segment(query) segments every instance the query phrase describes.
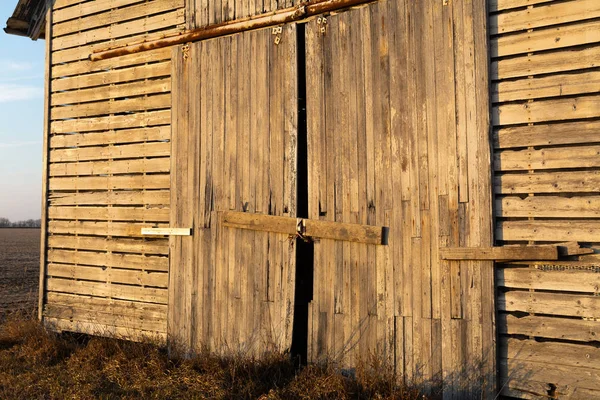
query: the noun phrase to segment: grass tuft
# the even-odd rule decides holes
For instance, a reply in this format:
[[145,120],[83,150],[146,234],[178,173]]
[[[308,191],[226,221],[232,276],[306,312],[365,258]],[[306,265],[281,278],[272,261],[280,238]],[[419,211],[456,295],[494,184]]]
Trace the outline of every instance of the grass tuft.
[[288,355],[272,354],[259,359],[251,359],[238,356],[219,357],[203,352],[192,357],[170,358],[165,349],[151,343],[138,343],[83,335],[57,334],[44,329],[33,316],[21,312],[6,317],[0,324],[0,399],[29,399],[33,398],[56,399],[87,399],[91,398],[114,399],[297,399],[425,399],[420,391],[398,385],[390,369],[373,357],[352,373],[343,373],[330,364],[314,365],[298,368]]

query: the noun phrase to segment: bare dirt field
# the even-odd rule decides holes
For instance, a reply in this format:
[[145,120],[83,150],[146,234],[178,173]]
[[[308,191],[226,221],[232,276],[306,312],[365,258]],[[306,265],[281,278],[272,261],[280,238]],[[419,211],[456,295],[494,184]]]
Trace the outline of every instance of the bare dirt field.
[[39,270],[40,236],[40,229],[0,228],[0,317],[7,312],[19,309],[33,310],[37,305]]

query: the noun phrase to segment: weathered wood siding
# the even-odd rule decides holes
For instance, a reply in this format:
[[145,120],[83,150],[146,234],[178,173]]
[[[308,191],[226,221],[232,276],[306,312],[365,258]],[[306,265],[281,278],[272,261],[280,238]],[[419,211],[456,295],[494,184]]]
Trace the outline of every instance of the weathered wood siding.
[[[500,244],[578,241],[598,248],[600,241],[600,81],[600,2],[593,0],[550,1],[490,0],[491,64],[491,97],[493,104],[496,237]],[[598,342],[600,335],[600,304],[598,296],[600,285],[600,264],[597,255],[581,256],[581,262],[543,262],[504,264],[497,269],[500,384],[504,394],[524,398],[546,398],[548,394],[567,398],[600,399],[600,367]]]
[[438,385],[443,378],[445,394],[459,398],[476,397],[493,386],[495,375],[493,267],[491,262],[441,262],[438,247],[478,246],[489,247],[492,243],[491,185],[489,128],[488,62],[485,1],[420,1],[388,0],[328,17],[326,23],[319,19],[307,23],[307,92],[310,218],[390,227],[388,246],[373,246],[328,240],[315,242],[314,296],[309,317],[309,359],[316,360],[328,356],[350,367],[373,356],[408,382]]
[[294,6],[301,2],[297,0],[186,0],[187,23],[188,29],[194,29],[229,21],[237,20],[287,8]]
[[47,240],[43,316],[45,323],[58,329],[135,338],[140,335],[166,337],[168,286],[168,239],[146,239],[141,237],[140,227],[169,227],[171,84],[171,50],[164,49],[97,62],[88,61],[91,51],[180,31],[184,23],[184,0],[139,1],[135,0],[114,0],[88,1],[57,0],[51,13],[49,104],[46,207],[47,213]]
[[258,232],[221,226],[220,212],[231,210],[278,216],[296,216],[297,77],[295,24],[283,27],[278,45],[270,29],[240,33],[232,36],[176,47],[173,55],[174,99],[171,211],[173,226],[193,227],[193,237],[172,237],[169,318],[169,335],[174,344],[198,350],[207,347],[211,350],[247,355],[258,355],[266,351],[283,351],[289,349],[291,342],[294,302],[295,262],[295,240],[282,233]]

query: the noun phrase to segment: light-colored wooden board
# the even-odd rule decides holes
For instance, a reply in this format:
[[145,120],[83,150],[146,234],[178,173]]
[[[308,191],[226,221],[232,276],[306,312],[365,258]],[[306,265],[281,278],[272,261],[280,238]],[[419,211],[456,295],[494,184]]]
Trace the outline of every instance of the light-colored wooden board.
[[105,191],[87,192],[65,193],[57,192],[49,194],[49,203],[56,206],[63,205],[133,205],[147,206],[156,205],[161,205],[168,206],[170,202],[169,190],[152,190],[142,191],[126,190],[124,191]]
[[543,27],[582,21],[599,17],[600,15],[600,6],[598,2],[594,0],[574,0],[572,1],[542,4],[536,7],[490,15],[489,22],[489,34],[494,35]]
[[96,131],[104,131],[116,129],[124,129],[136,127],[142,127],[162,125],[169,125],[171,118],[171,110],[162,110],[160,111],[140,112],[127,115],[119,115],[91,118],[85,118],[73,120],[58,121],[54,121],[50,124],[51,128],[51,133],[56,134],[76,133]]
[[578,73],[562,74],[556,74],[549,76],[538,77],[498,82],[492,85],[491,92],[491,99],[493,103],[523,100],[576,95],[592,93],[596,93],[600,91],[600,70],[584,71]]
[[60,319],[105,325],[109,325],[118,326],[123,328],[140,329],[148,331],[154,331],[164,333],[167,331],[166,320],[159,320],[157,321],[146,319],[140,316],[135,316],[109,313],[96,310],[92,312],[84,306],[82,307],[58,305],[49,304],[45,307],[44,312],[45,318],[53,318]]
[[588,121],[565,122],[554,124],[539,124],[528,126],[524,126],[505,128],[494,131],[494,146],[497,148],[506,148],[536,146],[543,146],[567,144],[585,144],[600,143],[597,133],[600,128],[600,121],[594,120],[586,120]]
[[91,147],[83,147],[71,149],[53,149],[50,153],[50,163],[64,162],[117,159],[168,156],[170,155],[170,143],[166,142],[153,142],[151,143],[146,143]]
[[600,96],[595,95],[571,98],[567,97],[563,98],[546,100],[535,101],[531,103],[513,104],[507,104],[493,107],[492,112],[492,121],[495,126],[553,121],[557,121],[598,117],[600,113]]
[[556,248],[541,246],[522,246],[518,247],[490,247],[486,248],[482,247],[460,247],[456,248],[442,247],[439,250],[441,259],[450,260],[554,260],[558,259],[558,252]]
[[112,268],[108,269],[104,267],[93,267],[55,263],[48,263],[47,274],[50,277],[55,277],[73,279],[117,283],[132,285],[146,286],[166,288],[168,283],[168,274],[164,272],[135,271]]
[[80,281],[58,278],[47,278],[47,290],[53,292],[69,293],[102,297],[109,297],[119,299],[153,303],[162,304],[167,304],[167,289],[146,288],[135,286],[85,281]]
[[139,317],[159,321],[165,321],[167,313],[167,305],[144,303],[122,300],[62,293],[48,293],[48,304],[57,306],[76,307],[84,308],[93,312],[104,312],[118,315]]
[[532,313],[562,316],[567,316],[593,318],[598,318],[600,314],[600,297],[591,295],[563,294],[557,295],[556,293],[540,292],[518,291],[509,291],[498,295],[497,305],[499,311],[518,311]]
[[[130,67],[115,69],[88,74],[63,77],[52,80],[52,88],[53,92],[58,92],[96,87],[107,85],[124,83],[162,77],[170,77],[171,64],[169,60],[163,62],[153,63]],[[60,93],[54,93],[55,98]]]
[[170,78],[157,79],[138,81],[131,83],[117,84],[113,84],[97,87],[72,91],[53,93],[51,97],[52,106],[67,105],[75,103],[83,103],[122,98],[127,98],[139,96],[146,96],[150,95],[170,92],[171,88],[171,82]]
[[157,207],[158,208],[140,207],[55,207],[50,208],[48,214],[48,219],[85,220],[122,221],[151,222],[169,222],[169,208]]
[[157,256],[149,256],[129,254],[109,253],[85,251],[77,251],[50,249],[48,252],[48,261],[58,263],[82,264],[93,266],[109,266],[127,269],[144,270],[161,271],[165,272],[168,271],[168,258]]
[[600,390],[600,370],[563,365],[557,365],[517,359],[500,359],[498,362],[510,371],[513,381],[518,381],[522,380],[526,381],[547,382],[553,383],[557,388],[557,392],[566,391],[570,388],[578,387],[596,390]]
[[600,293],[600,272],[589,271],[567,270],[563,271],[555,270],[546,271],[541,269],[531,268],[504,268],[496,270],[496,285],[503,287],[525,289],[547,290],[573,292]]
[[109,132],[105,132],[82,134],[52,135],[50,139],[50,148],[56,148],[79,147],[87,146],[118,144],[125,144],[149,142],[170,140],[170,125],[153,127],[126,129]]
[[82,31],[69,35],[52,38],[52,48],[54,52],[98,42],[113,40],[146,32],[165,30],[170,27],[185,23],[185,11],[180,9],[160,14],[141,18],[136,20],[116,23],[95,29]]
[[581,218],[600,218],[600,196],[594,196],[569,197],[547,196],[530,196],[523,198],[516,196],[507,196],[496,199],[496,216],[503,217],[524,217]]
[[[103,74],[104,73],[110,74],[112,70],[118,76],[120,70],[127,67],[137,66],[143,66],[148,63],[163,61],[170,61],[171,50],[168,48],[161,48],[146,52],[118,57],[107,60],[97,61],[92,61],[86,58],[72,62],[54,65],[52,67],[52,75],[54,80],[70,77],[76,82],[80,81],[85,82],[88,76],[93,83],[94,77],[93,73]],[[123,71],[127,77],[128,71]]]
[[489,12],[495,12],[503,10],[518,8],[523,8],[528,6],[532,6],[538,4],[547,3],[555,0],[489,0],[488,2]]
[[600,22],[592,20],[593,21],[543,29],[495,38],[490,40],[490,53],[492,57],[500,57],[518,54],[549,50],[561,49],[567,47],[579,45],[590,44],[600,42]]
[[142,227],[168,227],[167,224],[132,223],[96,221],[92,222],[84,221],[64,221],[58,220],[48,222],[48,232],[53,233],[81,235],[114,236],[127,237],[142,237],[140,231]]
[[82,178],[74,177],[56,177],[50,178],[48,183],[50,190],[89,190],[132,189],[168,189],[170,184],[169,174],[156,174],[154,175],[129,175],[107,176],[91,176]]
[[58,249],[89,250],[124,253],[138,253],[160,255],[168,256],[169,252],[168,241],[164,239],[148,240],[129,239],[123,238],[95,237],[60,235],[50,235],[48,238],[48,247]]
[[561,220],[533,220],[531,221],[500,221],[497,225],[496,236],[497,240],[514,241],[528,240],[541,241],[548,241],[561,242],[566,241],[589,242],[596,242],[600,234],[600,226],[595,220],[581,220],[577,221]]
[[[74,7],[68,10],[54,11],[54,17],[60,18],[54,22],[52,37],[54,38],[65,35],[93,29],[114,24],[121,24],[126,21],[171,11],[182,7],[184,0],[160,0],[162,1],[147,3],[143,2],[126,7],[117,8],[113,5],[108,11],[103,12],[99,6],[91,16],[85,16],[85,11],[80,7]],[[66,22],[59,22],[75,16],[77,18]],[[93,39],[99,39],[101,38],[94,34]],[[136,0],[129,0],[129,3],[136,2]],[[102,2],[102,0],[95,2],[98,3]],[[121,3],[128,3],[126,0]],[[99,9],[101,13],[96,12]],[[88,11],[92,11],[89,7]]]
[[542,74],[572,71],[597,67],[600,61],[600,46],[596,45],[569,48],[558,51],[535,53],[492,61],[490,67],[491,80],[532,76]]
[[600,333],[600,328],[597,321],[589,320],[539,316],[529,316],[519,317],[508,314],[500,314],[498,322],[498,333],[510,334],[559,339],[586,342],[595,341]]
[[549,193],[592,193],[600,191],[600,171],[591,170],[589,171],[582,171],[566,172],[562,171],[556,172],[543,172],[532,174],[508,174],[496,175],[494,179],[494,189],[496,194],[508,194]]
[[124,327],[79,321],[53,318],[44,318],[44,325],[49,329],[61,332],[65,331],[70,332],[82,333],[90,335],[123,339],[134,341],[156,343],[163,346],[167,340],[167,333],[144,330],[139,330],[128,327]]
[[189,236],[193,233],[191,228],[141,228],[141,234],[145,236]]
[[168,173],[170,168],[170,161],[168,157],[163,158],[141,159],[135,159],[116,161],[68,162],[70,163],[54,163],[50,165],[50,170],[49,175],[53,177],[66,176],[77,176],[85,180],[84,176],[91,175],[124,174],[147,173]]
[[537,342],[533,340],[524,340],[505,338],[500,338],[499,351],[510,359],[561,365],[567,366],[582,367],[590,369],[600,369],[600,348],[593,345],[587,345],[556,342]]
[[519,171],[553,169],[592,168],[600,167],[600,146],[588,145],[590,146],[580,146],[549,148],[537,150],[509,150],[495,153],[494,162],[494,169],[498,171]]
[[85,103],[74,105],[56,106],[51,109],[51,116],[52,120],[67,119],[81,117],[91,117],[103,115],[123,113],[138,111],[146,111],[169,108],[171,101],[171,94],[154,94],[156,95],[129,98],[118,100],[114,100]]

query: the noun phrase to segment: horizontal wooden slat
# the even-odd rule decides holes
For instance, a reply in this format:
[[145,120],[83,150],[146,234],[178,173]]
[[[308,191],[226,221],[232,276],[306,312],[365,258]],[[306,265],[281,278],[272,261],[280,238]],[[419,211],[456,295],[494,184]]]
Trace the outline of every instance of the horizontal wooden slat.
[[93,176],[82,178],[64,177],[53,177],[48,180],[48,185],[50,190],[91,190],[114,189],[168,189],[170,185],[170,179],[169,175],[158,174],[160,175],[108,176],[109,177],[98,176]]
[[155,141],[162,141],[169,140],[171,131],[170,126],[159,126],[157,127],[127,129],[109,132],[101,132],[81,134],[53,135],[50,138],[50,146],[52,149],[69,147],[76,147],[100,145],[119,144],[125,144]]
[[[64,92],[53,93],[50,97],[52,107],[53,106],[78,103],[93,102],[111,99],[166,93],[171,91],[171,82],[170,78],[157,79],[138,81],[130,83],[118,84],[112,84],[86,89]],[[66,107],[57,108],[57,110],[61,109]]]
[[82,176],[91,175],[114,174],[152,173],[170,172],[170,160],[167,156],[163,158],[143,159],[139,159],[115,161],[108,161],[57,163],[50,164],[49,171],[49,176]]
[[[134,36],[130,36],[110,41],[110,45],[107,41],[88,45],[55,51],[53,53],[52,61],[53,65],[62,64],[77,61],[89,59],[89,55],[96,51],[106,50],[107,46],[116,47],[124,46],[156,40],[175,35],[183,31],[183,26],[167,29],[162,29],[157,32],[147,33]],[[152,59],[146,58],[146,62],[148,62]],[[52,75],[56,77],[64,75]],[[134,65],[132,64],[124,64],[127,65]],[[92,72],[91,70],[86,72]]]
[[166,205],[168,206],[170,202],[170,191],[160,190],[154,191],[104,191],[85,193],[49,193],[49,204],[53,206],[64,205]]
[[557,390],[560,394],[561,390],[577,387],[600,390],[600,370],[578,367],[543,363],[530,361],[526,361],[519,359],[510,359],[506,360],[501,358],[500,363],[504,368],[508,368],[512,380],[517,382],[521,380],[527,381],[546,382],[550,382],[557,386]]
[[120,314],[126,316],[135,316],[158,321],[166,321],[167,315],[167,306],[165,305],[104,298],[76,295],[72,294],[54,293],[47,293],[47,304],[56,305],[82,307],[91,311],[105,312],[115,314]]
[[510,150],[496,153],[494,159],[494,168],[498,171],[522,171],[552,169],[583,168],[587,168],[600,167],[600,146],[580,146],[556,148],[549,148],[538,150]]
[[499,345],[502,356],[510,359],[563,365],[568,366],[583,367],[593,369],[600,369],[600,348],[593,346],[578,344],[550,342],[537,342],[533,340],[522,340],[511,338],[501,338]]
[[498,286],[513,288],[564,291],[594,293],[600,293],[600,272],[569,270],[562,271],[556,270],[545,270],[534,268],[526,268],[513,267],[511,268],[502,268],[496,270],[496,282]]
[[579,319],[533,316],[518,317],[510,314],[499,314],[497,326],[499,333],[558,339],[587,342],[592,341],[596,341],[600,335],[600,324],[596,321]]
[[600,3],[596,0],[576,0],[556,3],[543,4],[537,7],[498,14],[490,15],[489,22],[489,32],[493,35],[524,30],[586,20],[598,17],[600,16]]
[[85,2],[87,0],[55,0],[53,7],[53,10],[55,10],[75,5],[81,3]]
[[133,158],[169,156],[171,145],[169,142],[154,142],[152,143],[147,143],[93,147],[88,147],[69,149],[55,149],[50,151],[49,159],[53,163],[58,162],[81,161]]
[[496,200],[496,215],[500,217],[537,217],[570,218],[600,218],[600,196],[565,197],[551,196],[530,196],[523,199],[515,196],[507,196]]
[[499,240],[512,241],[530,240],[535,241],[566,241],[589,242],[595,242],[599,241],[600,235],[600,221],[552,220],[535,220],[531,221],[501,221],[497,223],[496,237]]
[[489,11],[494,12],[509,9],[524,7],[532,5],[551,2],[556,0],[489,0],[488,3]]
[[49,329],[57,331],[75,332],[98,336],[116,338],[131,341],[135,341],[156,343],[162,345],[166,343],[166,333],[144,330],[139,330],[128,327],[120,327],[80,321],[75,321],[64,319],[60,319],[49,317],[44,317],[44,325]]
[[118,69],[83,75],[79,75],[58,79],[54,79],[51,84],[51,88],[53,92],[52,101],[57,101],[58,92],[62,91],[82,89],[93,87],[137,81],[145,79],[170,76],[171,62],[169,61],[162,62],[128,68]]
[[545,50],[558,49],[573,46],[600,42],[600,21],[590,21],[576,24],[550,28],[504,36],[490,40],[490,55],[493,57],[499,57],[517,54],[534,52]]
[[158,320],[146,319],[141,316],[128,316],[116,313],[105,312],[97,310],[91,311],[84,307],[57,305],[47,304],[44,309],[44,316],[48,318],[54,318],[89,323],[94,323],[104,325],[118,326],[123,328],[140,329],[148,331],[166,332],[166,320]]
[[69,293],[105,297],[109,297],[121,299],[162,304],[167,304],[168,291],[165,289],[149,288],[145,288],[134,286],[84,281],[77,281],[59,278],[47,278],[46,283],[47,291]]
[[53,219],[60,219],[99,220],[108,221],[106,220],[137,221],[168,222],[170,217],[170,212],[169,208],[160,208],[104,207],[50,207],[48,210],[48,218]]
[[563,193],[578,192],[587,193],[600,191],[600,171],[577,171],[573,172],[561,172],[526,174],[505,174],[494,177],[494,189],[497,194],[526,193]]
[[56,120],[63,119],[81,117],[89,117],[127,112],[154,110],[159,109],[169,108],[171,103],[171,93],[161,94],[117,100],[113,100],[54,107],[50,111],[52,120]]
[[145,236],[189,236],[193,233],[191,228],[141,228],[141,234]]
[[491,99],[493,103],[563,96],[569,96],[600,92],[600,71],[589,71],[586,72],[547,76],[538,78],[525,79],[521,79],[514,81],[503,81],[493,84],[491,88]]
[[47,260],[51,263],[57,263],[80,264],[94,266],[99,266],[116,267],[125,269],[136,270],[168,271],[168,257],[112,253],[108,253],[85,251],[76,251],[53,249],[48,250]]
[[510,372],[501,370],[501,376],[499,376],[500,395],[506,396],[524,400],[537,400],[546,399],[545,395],[551,390],[550,385],[547,383],[528,381],[523,380],[517,381],[510,379]]
[[173,11],[147,17],[126,22],[121,22],[91,30],[88,30],[65,36],[54,38],[51,43],[53,52],[84,45],[91,43],[95,43],[135,35],[142,33],[159,30],[185,23],[185,9],[179,9]]
[[[92,61],[87,58],[74,62],[59,64],[52,67],[53,86],[58,78],[72,77],[76,81],[82,81],[82,85],[85,85],[85,81],[88,76],[95,82],[92,73],[105,73],[110,75],[111,72],[116,72],[132,66],[160,61],[166,61],[170,64],[171,48],[161,48],[141,53],[126,55],[107,60],[97,61]],[[72,87],[79,87],[70,82],[69,85],[75,85]],[[118,79],[120,78],[106,78],[109,79]],[[126,75],[131,72],[125,72]]]
[[[183,0],[163,0],[159,1],[144,2],[130,6],[116,9],[114,7],[105,12],[98,13],[88,16],[81,16],[81,7],[77,7],[77,10],[74,9],[57,11],[53,14],[58,14],[59,21],[63,20],[70,15],[78,15],[77,19],[66,22],[55,22],[53,25],[52,34],[53,38],[105,26],[109,26],[113,24],[135,19],[143,17],[174,10],[182,7]],[[95,0],[97,2],[103,0]]]
[[570,316],[592,318],[600,318],[600,296],[588,295],[576,295],[572,294],[540,292],[518,291],[509,291],[507,292],[498,294],[497,305],[498,309],[502,311],[517,311],[531,313],[562,316]]
[[525,246],[521,247],[511,246],[509,247],[492,247],[488,248],[478,247],[469,247],[455,248],[441,247],[439,250],[440,258],[446,260],[554,260],[558,259],[558,252],[555,247],[543,246]]
[[[167,239],[149,240],[143,240],[116,238],[56,235],[49,235],[47,239],[48,247],[51,248],[104,251],[116,252],[139,253],[165,255],[169,255],[169,245]],[[54,209],[50,206],[49,210]]]
[[130,5],[141,2],[141,0],[108,0],[82,1],[73,1],[69,8],[65,8],[66,5],[60,6],[59,0],[57,0],[59,8],[53,12],[53,22],[56,24],[66,20],[84,17],[88,15],[94,14],[120,7],[124,7]]
[[143,237],[140,232],[142,227],[153,227],[151,226],[167,227],[168,224],[131,223],[111,222],[91,222],[50,220],[48,223],[48,233],[67,234],[96,235],[103,236]]
[[294,235],[301,231],[304,236],[319,238],[339,240],[370,244],[385,244],[385,228],[374,226],[324,221],[309,219],[303,219],[248,213],[227,211],[221,213],[222,222],[224,226],[232,228],[247,229],[259,231],[272,232]]
[[563,98],[537,101],[520,104],[507,104],[493,107],[492,112],[492,118],[494,126],[565,120],[574,119],[592,118],[600,116],[600,96],[597,95],[593,96],[585,96],[573,98]]
[[508,148],[534,146],[556,145],[565,144],[585,144],[600,143],[600,137],[597,135],[600,130],[600,120],[590,121],[564,122],[561,123],[513,127],[496,130],[494,133],[494,144],[496,148]]
[[573,48],[539,54],[525,55],[517,57],[493,61],[491,64],[490,76],[492,80],[521,77],[534,76],[539,74],[543,74],[572,71],[596,67],[600,64],[600,46],[596,45],[579,48]]
[[171,110],[163,110],[159,111],[142,112],[126,115],[110,116],[62,121],[53,121],[51,124],[51,133],[55,134],[68,133],[74,133],[96,131],[104,131],[116,129],[133,128],[170,124],[171,116]]
[[168,285],[168,273],[162,272],[135,271],[101,267],[78,266],[56,263],[49,263],[47,267],[47,275],[53,277],[116,283],[145,286],[159,287],[166,288]]

